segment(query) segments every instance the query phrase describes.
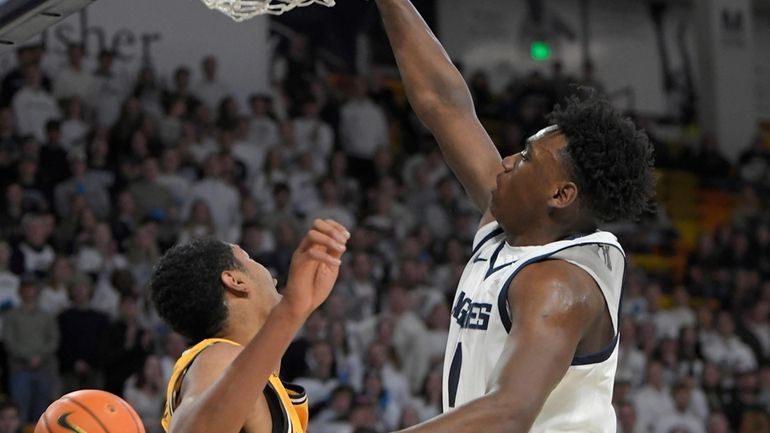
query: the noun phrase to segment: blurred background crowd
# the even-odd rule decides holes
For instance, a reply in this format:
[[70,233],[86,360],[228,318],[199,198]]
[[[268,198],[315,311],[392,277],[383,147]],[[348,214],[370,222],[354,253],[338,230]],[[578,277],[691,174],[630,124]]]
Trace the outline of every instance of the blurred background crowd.
[[[194,67],[180,66],[171,77],[159,77],[149,65],[129,77],[115,70],[109,50],[85,56],[80,46],[69,47],[67,64],[44,68],[45,50],[35,45],[17,50],[18,65],[2,77],[0,92],[0,321],[2,335],[0,433],[9,433],[33,424],[53,398],[79,388],[101,388],[122,396],[140,413],[148,432],[158,433],[170,369],[188,343],[158,320],[144,289],[155,261],[173,244],[208,235],[238,244],[283,283],[293,250],[314,218],[334,218],[353,233],[339,282],[323,307],[311,316],[280,365],[283,378],[306,387],[310,397],[311,433],[382,433],[437,416],[441,410],[441,371],[453,294],[468,256],[479,217],[446,166],[435,142],[416,120],[391,69],[376,69],[367,77],[327,75],[319,65],[307,40],[299,35],[273,58],[273,93],[252,95],[246,105],[232,97],[227,83],[218,80],[216,56],[190,60]],[[770,432],[770,217],[766,198],[770,189],[770,134],[759,129],[752,143],[733,143],[744,150],[737,161],[728,161],[714,141],[690,124],[628,114],[649,132],[656,148],[660,206],[641,220],[605,227],[618,234],[629,256],[630,268],[623,299],[620,356],[614,397],[621,433],[688,433]],[[547,124],[544,115],[583,85],[604,92],[589,62],[579,71],[567,71],[556,61],[548,74],[533,71],[519,76],[500,94],[491,91],[483,72],[465,71],[479,114],[503,156],[520,151],[525,138]]]

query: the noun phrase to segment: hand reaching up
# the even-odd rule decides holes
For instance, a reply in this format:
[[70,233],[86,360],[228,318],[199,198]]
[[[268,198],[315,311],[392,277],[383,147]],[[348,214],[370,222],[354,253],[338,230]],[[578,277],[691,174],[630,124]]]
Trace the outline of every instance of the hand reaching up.
[[340,224],[330,219],[324,220],[316,219],[310,229],[293,254],[287,282],[283,300],[291,309],[293,313],[305,317],[309,315],[327,298],[335,283],[339,273],[340,259],[346,248],[346,243],[350,236],[349,232]]

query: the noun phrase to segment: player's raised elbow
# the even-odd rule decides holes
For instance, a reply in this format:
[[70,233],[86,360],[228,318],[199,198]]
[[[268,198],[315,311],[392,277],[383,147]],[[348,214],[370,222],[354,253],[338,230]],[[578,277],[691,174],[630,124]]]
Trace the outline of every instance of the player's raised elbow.
[[422,91],[416,92],[410,100],[410,102],[418,118],[430,128],[434,122],[444,122],[449,118],[454,116],[475,115],[475,110],[472,98],[465,87],[441,92]]

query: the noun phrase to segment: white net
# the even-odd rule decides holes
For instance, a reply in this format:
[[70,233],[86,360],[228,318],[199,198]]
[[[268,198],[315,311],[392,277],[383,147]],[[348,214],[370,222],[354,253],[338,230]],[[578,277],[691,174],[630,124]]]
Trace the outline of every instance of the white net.
[[229,16],[236,21],[240,22],[258,15],[267,14],[279,15],[297,7],[304,7],[315,3],[324,5],[330,7],[335,5],[335,0],[202,0],[205,5],[212,9],[217,10]]

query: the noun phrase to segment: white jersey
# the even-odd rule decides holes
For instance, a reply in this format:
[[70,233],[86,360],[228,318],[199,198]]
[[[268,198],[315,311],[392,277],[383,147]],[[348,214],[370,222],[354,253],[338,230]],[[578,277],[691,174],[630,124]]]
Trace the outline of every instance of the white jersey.
[[454,302],[443,371],[443,406],[445,412],[489,393],[494,387],[492,375],[499,360],[512,324],[508,304],[508,288],[515,275],[528,264],[547,259],[564,260],[581,268],[595,279],[604,296],[615,332],[615,337],[608,347],[598,353],[574,358],[565,375],[547,398],[531,429],[531,433],[575,432],[590,433],[616,433],[616,417],[611,402],[617,360],[618,326],[618,314],[625,262],[625,255],[615,236],[610,233],[598,231],[589,235],[559,241],[540,246],[512,247],[506,243],[503,229],[494,221],[479,229],[474,240],[473,252],[460,280]]

